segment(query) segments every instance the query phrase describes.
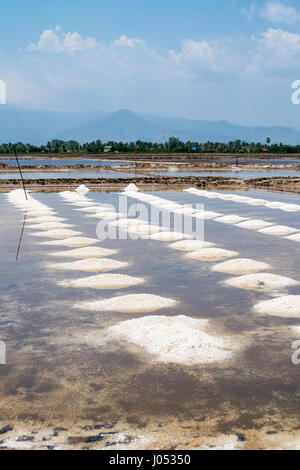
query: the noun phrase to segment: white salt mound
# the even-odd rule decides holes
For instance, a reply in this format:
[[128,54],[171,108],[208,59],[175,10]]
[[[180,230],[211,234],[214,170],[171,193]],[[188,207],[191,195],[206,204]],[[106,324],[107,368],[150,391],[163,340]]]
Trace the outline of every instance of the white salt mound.
[[215,219],[215,222],[225,223],[232,224],[236,224],[239,222],[241,222],[247,220],[247,218],[238,216],[239,215],[228,215],[226,216],[220,217]]
[[101,274],[94,276],[88,277],[75,280],[68,280],[60,282],[57,284],[63,287],[83,288],[104,289],[114,289],[125,288],[142,284],[146,281],[141,278],[137,278],[130,276],[122,274]]
[[76,247],[82,247],[92,245],[98,243],[99,241],[98,239],[94,239],[86,237],[71,237],[73,238],[69,238],[61,240],[42,242],[41,245],[53,246],[57,246]]
[[56,212],[47,210],[31,210],[26,212],[30,215],[29,216],[33,217],[54,216],[57,214]]
[[75,308],[79,308],[83,310],[102,312],[107,311],[111,312],[130,313],[140,313],[153,312],[161,309],[175,306],[177,302],[172,299],[149,294],[135,294],[131,295],[126,295],[98,301],[90,302],[80,302],[74,305]]
[[125,193],[126,192],[130,191],[134,192],[138,192],[139,190],[139,188],[133,183],[130,184],[124,188]]
[[274,316],[287,317],[296,317],[300,316],[300,296],[294,295],[288,295],[290,296],[285,296],[265,301],[260,302],[254,306],[254,310],[258,313],[263,314]]
[[197,189],[193,187],[183,190],[183,192],[194,193],[205,193],[208,192],[204,190],[202,191]]
[[266,270],[272,267],[266,263],[256,261],[252,259],[238,258],[221,263],[216,265],[212,267],[212,271],[235,275],[241,275],[251,273],[256,273],[260,271]]
[[128,230],[129,233],[134,233],[144,235],[149,235],[160,232],[162,229],[161,227],[148,224],[141,224],[143,225],[138,225],[130,227]]
[[253,199],[253,200],[246,202],[246,204],[256,206],[265,205],[267,201],[266,201],[262,199]]
[[292,241],[300,242],[300,233],[296,233],[298,234],[291,235],[285,238]]
[[119,251],[117,250],[112,250],[99,247],[83,247],[85,248],[80,248],[73,250],[57,252],[48,253],[49,256],[60,257],[72,258],[79,259],[85,259],[98,257],[98,258],[111,256],[117,253]]
[[205,332],[209,321],[195,319],[185,316],[167,317],[169,316],[148,316],[123,322],[108,328],[108,332],[112,337],[123,340],[141,347],[154,356],[157,362],[185,364],[191,365],[212,363],[228,359],[232,354],[230,341],[224,338],[210,335]]
[[163,203],[165,204],[154,204],[161,209],[168,210],[172,211],[174,209],[178,209],[178,205],[176,204],[169,203],[167,204]]
[[274,201],[276,202],[268,202],[266,205],[266,207],[271,208],[277,209],[277,208],[279,209],[285,205],[285,203],[278,202]]
[[243,196],[235,195],[234,199],[231,199],[235,202],[242,203],[246,203],[252,200],[252,198],[247,197]]
[[158,232],[160,233],[155,233],[149,237],[150,239],[160,241],[172,241],[185,239],[189,238],[189,236],[182,233],[176,232]]
[[82,184],[76,189],[76,193],[77,193],[82,196],[85,196],[89,191],[89,189],[83,184]]
[[129,219],[125,218],[117,221],[112,222],[109,224],[113,226],[124,227],[129,227],[139,225],[145,225],[145,221],[137,219]]
[[44,217],[28,218],[27,221],[28,222],[36,224],[56,222],[64,222],[67,220],[65,219],[60,217],[52,216],[42,216]]
[[31,229],[38,230],[50,230],[63,229],[73,227],[72,225],[58,222],[43,222],[45,223],[38,224],[34,224],[30,226]]
[[206,248],[214,246],[214,243],[207,242],[198,240],[183,240],[169,245],[169,248],[175,249],[181,251],[194,251],[199,250],[203,248]]
[[251,219],[253,220],[248,220],[241,223],[237,224],[237,226],[245,229],[256,230],[264,228],[269,226],[273,224],[272,223],[257,219]]
[[186,207],[180,207],[182,208],[174,209],[173,212],[176,213],[186,215],[192,215],[197,212],[197,210],[192,208]]
[[256,274],[251,274],[233,278],[224,281],[225,284],[234,287],[243,289],[254,290],[271,290],[284,288],[290,286],[298,285],[299,283],[292,279],[285,277],[269,273],[260,273]]
[[82,207],[78,209],[76,209],[77,211],[84,212],[93,213],[98,211],[99,209],[99,207],[97,206],[90,206],[88,207]]
[[296,212],[300,210],[300,205],[294,204],[285,204],[285,205],[281,207],[281,210],[288,212]]
[[90,214],[86,216],[89,218],[106,219],[116,219],[120,217],[124,217],[125,215],[120,213],[112,212],[99,212],[95,214]]
[[282,236],[286,235],[291,234],[298,231],[299,230],[288,226],[275,226],[276,225],[273,226],[258,230],[259,233],[268,234],[266,235]]
[[237,195],[229,194],[221,194],[217,197],[220,199],[225,200],[234,200],[236,196]]
[[70,271],[75,270],[87,272],[105,272],[112,271],[118,269],[124,268],[124,267],[128,266],[128,263],[106,258],[99,259],[95,258],[90,258],[72,262],[68,263],[64,263],[46,264],[46,267],[56,270],[66,270]]
[[60,239],[81,235],[81,232],[65,229],[58,229],[56,230],[46,230],[43,232],[33,233],[32,236],[50,238],[56,239]]
[[226,250],[219,248],[205,248],[198,250],[187,254],[187,255],[184,256],[189,259],[192,259],[204,261],[215,261],[233,257],[237,256],[238,254],[237,252]]
[[222,214],[211,211],[200,211],[193,214],[193,217],[196,218],[207,220],[214,219],[218,217],[222,216]]
[[96,203],[95,201],[91,201],[87,200],[85,201],[77,201],[72,204],[76,206],[77,207],[94,207]]

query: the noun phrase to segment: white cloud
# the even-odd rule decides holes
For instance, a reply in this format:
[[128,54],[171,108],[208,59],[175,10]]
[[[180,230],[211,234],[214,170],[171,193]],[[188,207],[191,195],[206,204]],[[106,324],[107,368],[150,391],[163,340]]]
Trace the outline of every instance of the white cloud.
[[260,45],[264,48],[270,51],[288,55],[294,52],[300,53],[300,35],[296,33],[292,33],[281,29],[272,29],[272,28],[262,34],[257,40]]
[[277,0],[266,2],[260,9],[256,3],[252,3],[248,9],[243,8],[241,11],[247,18],[250,21],[257,16],[266,20],[272,23],[277,23],[292,24],[300,21],[300,13],[293,7],[281,2]]
[[88,50],[96,48],[97,44],[96,39],[89,37],[84,40],[79,33],[75,32],[62,33],[60,36],[56,33],[60,33],[61,27],[57,26],[54,31],[50,29],[44,31],[41,35],[39,40],[37,44],[32,43],[25,49],[29,52],[56,53],[67,53],[72,54],[77,51]]
[[287,75],[291,74],[291,70],[295,70],[294,74],[298,73],[298,66],[300,59],[300,35],[296,33],[292,33],[281,29],[270,29],[263,33],[258,37],[253,38],[256,43],[256,53],[254,61],[261,71],[269,69],[270,72],[274,74],[276,70],[280,69]]
[[115,47],[126,47],[133,48],[137,45],[140,44],[144,44],[144,41],[143,41],[139,39],[133,39],[129,38],[125,35],[122,35],[119,39],[115,40],[112,45]]
[[300,20],[300,13],[293,7],[284,4],[278,1],[268,1],[259,12],[259,16],[273,23],[281,23],[292,24]]
[[257,13],[258,9],[256,3],[252,3],[247,11],[246,7],[241,10],[242,14],[246,16],[248,20],[249,21],[250,21],[254,18]]

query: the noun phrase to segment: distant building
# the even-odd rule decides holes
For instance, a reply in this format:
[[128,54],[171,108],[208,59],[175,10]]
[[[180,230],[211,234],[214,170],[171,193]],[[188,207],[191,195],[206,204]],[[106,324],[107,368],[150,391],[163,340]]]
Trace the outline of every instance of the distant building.
[[104,152],[107,153],[108,153],[112,151],[112,146],[105,146],[104,148]]

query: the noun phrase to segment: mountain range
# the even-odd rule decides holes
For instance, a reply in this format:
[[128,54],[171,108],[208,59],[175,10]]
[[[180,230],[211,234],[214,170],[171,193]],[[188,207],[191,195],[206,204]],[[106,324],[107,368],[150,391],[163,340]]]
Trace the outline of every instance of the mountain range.
[[68,140],[73,139],[81,143],[100,139],[104,142],[111,141],[122,141],[127,142],[139,140],[155,142],[161,142],[173,135],[183,141],[208,142],[227,142],[239,139],[243,141],[264,143],[268,136],[273,143],[282,143],[292,145],[300,144],[300,131],[289,127],[265,127],[261,126],[249,127],[237,125],[226,121],[193,120],[181,118],[168,118],[150,114],[136,114],[127,110],[122,110],[112,113],[96,111],[76,113],[55,111],[23,110],[12,106],[2,105],[0,109],[0,142],[3,143],[20,141],[37,145],[45,144],[52,139]]

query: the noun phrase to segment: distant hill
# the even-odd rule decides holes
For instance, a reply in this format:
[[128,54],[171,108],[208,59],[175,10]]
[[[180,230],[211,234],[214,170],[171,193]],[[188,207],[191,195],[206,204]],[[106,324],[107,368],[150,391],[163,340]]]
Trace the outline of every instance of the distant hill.
[[191,140],[197,142],[216,141],[225,143],[239,139],[243,141],[264,143],[267,137],[271,138],[272,143],[281,143],[293,145],[300,144],[300,132],[292,128],[284,127],[264,127],[260,126],[252,127],[240,126],[224,121],[191,120],[182,118],[169,118],[148,114],[139,115],[127,110],[121,110],[111,114],[100,111],[77,113],[30,110],[20,110],[13,106],[0,106],[0,143],[20,141],[37,145],[41,145],[54,138],[65,140],[75,139],[81,143],[99,139],[103,141],[132,141],[141,140],[155,142],[162,142],[163,136],[167,139],[172,136],[177,137],[183,141]]
[[83,125],[87,122],[98,117],[99,118],[105,115],[105,113],[97,112],[75,113],[49,111],[29,110],[18,109],[12,106],[0,105],[0,142],[3,143],[21,141],[25,143],[30,143],[36,145],[40,145],[45,143],[52,138],[56,138],[64,130],[77,126]]
[[67,140],[73,138],[79,141],[80,143],[87,142],[98,139],[105,141],[122,141],[127,142],[141,140],[159,142],[162,136],[161,126],[139,116],[130,111],[124,110],[119,111],[96,120],[89,122],[82,126],[73,129],[62,134],[61,137]]

